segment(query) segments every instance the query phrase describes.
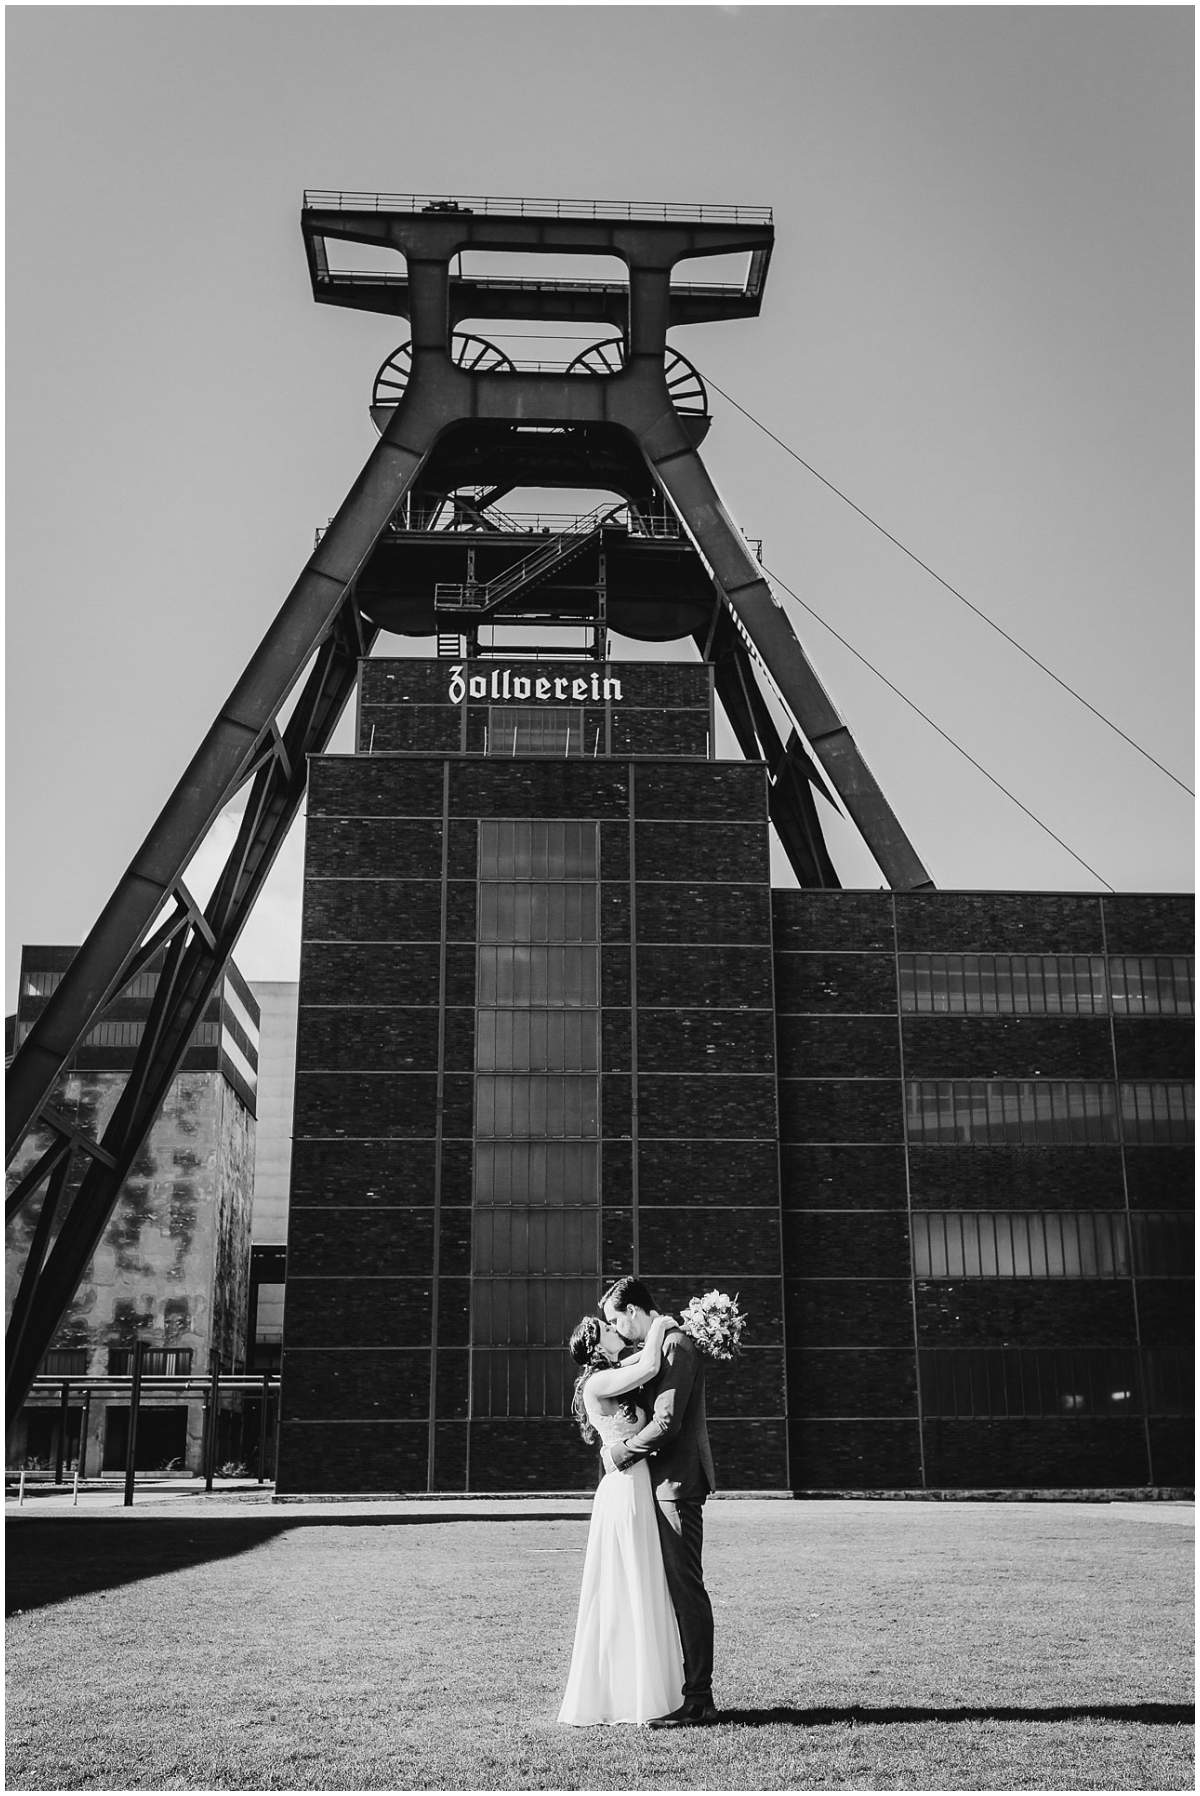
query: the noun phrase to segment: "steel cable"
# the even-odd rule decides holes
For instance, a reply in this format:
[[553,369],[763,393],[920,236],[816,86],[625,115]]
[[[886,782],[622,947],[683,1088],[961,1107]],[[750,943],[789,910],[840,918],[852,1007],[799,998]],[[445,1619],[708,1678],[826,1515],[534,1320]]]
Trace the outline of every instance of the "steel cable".
[[1189,795],[1195,797],[1193,790],[1102,712],[925,562],[723,389],[710,376],[705,376],[706,383],[797,462],[948,592],[957,599],[1086,709]]

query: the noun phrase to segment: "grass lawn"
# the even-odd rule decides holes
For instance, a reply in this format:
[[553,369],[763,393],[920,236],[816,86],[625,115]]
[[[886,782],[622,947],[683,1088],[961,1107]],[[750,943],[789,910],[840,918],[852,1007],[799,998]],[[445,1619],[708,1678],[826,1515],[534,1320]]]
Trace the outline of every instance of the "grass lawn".
[[714,1501],[707,1508],[705,1561],[717,1616],[719,1728],[664,1734],[631,1728],[572,1730],[554,1724],[571,1646],[587,1506],[549,1499],[502,1506],[297,1511],[262,1504],[200,1517],[191,1505],[89,1515],[24,1512],[9,1523],[6,1789],[437,1790],[522,1789],[1186,1790],[1191,1788],[1191,1508],[1158,1505]]

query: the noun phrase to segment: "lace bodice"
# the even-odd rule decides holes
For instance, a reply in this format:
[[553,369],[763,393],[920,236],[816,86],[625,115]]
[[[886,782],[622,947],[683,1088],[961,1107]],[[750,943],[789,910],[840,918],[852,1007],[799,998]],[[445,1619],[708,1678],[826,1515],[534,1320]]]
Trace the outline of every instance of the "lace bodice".
[[594,1419],[600,1441],[602,1446],[610,1446],[617,1442],[627,1439],[639,1432],[642,1425],[640,1418],[624,1409],[615,1413],[600,1416]]

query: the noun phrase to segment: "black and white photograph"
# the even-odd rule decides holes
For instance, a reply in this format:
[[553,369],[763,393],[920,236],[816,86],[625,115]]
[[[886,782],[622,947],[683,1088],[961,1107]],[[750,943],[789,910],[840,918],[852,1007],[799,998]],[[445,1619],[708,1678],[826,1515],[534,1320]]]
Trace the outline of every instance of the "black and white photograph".
[[16,1791],[1182,1791],[1194,1788],[1195,20],[1191,6],[635,4],[8,5],[7,10],[6,1001],[6,1789]]

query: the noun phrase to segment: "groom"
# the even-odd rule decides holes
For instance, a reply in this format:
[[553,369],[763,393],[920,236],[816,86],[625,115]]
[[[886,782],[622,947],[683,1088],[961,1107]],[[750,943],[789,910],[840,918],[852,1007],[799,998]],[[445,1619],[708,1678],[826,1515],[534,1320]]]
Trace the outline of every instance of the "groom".
[[[703,1359],[692,1341],[677,1327],[665,1335],[660,1373],[644,1387],[652,1409],[645,1426],[638,1433],[606,1450],[615,1468],[621,1471],[640,1458],[649,1458],[665,1571],[679,1627],[684,1663],[683,1704],[672,1713],[651,1722],[651,1727],[699,1726],[717,1719],[712,1695],[714,1616],[702,1575],[703,1503],[716,1482],[706,1426]],[[632,1349],[642,1345],[658,1312],[647,1286],[629,1276],[617,1280],[603,1295],[600,1308],[606,1320]]]

